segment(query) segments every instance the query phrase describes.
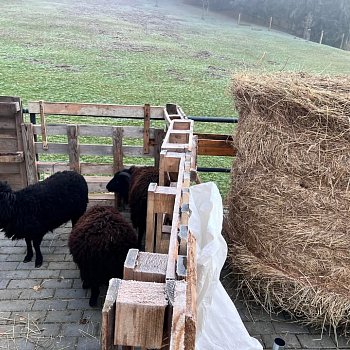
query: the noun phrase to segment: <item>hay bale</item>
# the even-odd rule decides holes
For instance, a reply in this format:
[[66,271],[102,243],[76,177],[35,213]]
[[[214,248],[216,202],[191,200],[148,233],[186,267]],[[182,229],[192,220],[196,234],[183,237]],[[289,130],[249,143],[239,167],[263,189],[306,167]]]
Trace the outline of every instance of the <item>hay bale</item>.
[[228,218],[229,262],[233,270],[240,279],[240,285],[247,287],[254,298],[269,310],[284,310],[301,319],[304,323],[317,326],[330,325],[342,333],[349,333],[350,309],[350,77],[317,77],[304,74],[254,75],[241,74],[234,76],[232,90],[240,118],[234,136],[234,142],[238,152],[232,170],[232,183],[228,199],[229,211]]

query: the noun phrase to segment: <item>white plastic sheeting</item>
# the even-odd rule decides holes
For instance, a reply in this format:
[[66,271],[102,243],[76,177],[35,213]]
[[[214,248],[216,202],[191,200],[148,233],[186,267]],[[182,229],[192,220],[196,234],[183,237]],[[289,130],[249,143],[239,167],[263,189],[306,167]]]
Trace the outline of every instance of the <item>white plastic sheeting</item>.
[[227,245],[221,234],[223,217],[223,210],[222,199],[216,184],[209,182],[190,187],[190,206],[191,214],[189,222],[189,229],[195,236],[197,240],[197,270],[198,274],[197,297],[197,322],[196,350],[261,350],[263,349],[258,340],[250,336],[245,327],[238,313],[236,308],[220,282],[220,273],[226,259],[227,253]]

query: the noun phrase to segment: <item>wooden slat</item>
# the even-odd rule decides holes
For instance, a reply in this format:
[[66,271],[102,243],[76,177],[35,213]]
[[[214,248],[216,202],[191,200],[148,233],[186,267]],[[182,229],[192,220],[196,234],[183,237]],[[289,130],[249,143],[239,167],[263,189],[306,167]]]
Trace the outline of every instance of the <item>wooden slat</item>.
[[186,301],[186,289],[187,285],[185,281],[176,281],[175,284],[174,300],[173,307],[173,313],[171,329],[170,350],[183,350],[185,349],[184,345],[185,341],[185,323]]
[[143,150],[144,154],[149,154],[149,150],[150,134],[150,130],[149,132],[150,126],[150,106],[149,104],[145,104],[144,107],[144,121],[143,140]]
[[0,164],[5,163],[19,163],[23,162],[24,158],[23,152],[18,152],[14,153],[0,153]]
[[77,126],[75,125],[68,125],[67,130],[68,147],[69,163],[70,170],[76,171],[76,172],[80,173],[80,159],[78,141],[77,130]]
[[[0,156],[0,173],[3,174],[16,174],[20,173],[20,163],[18,162],[12,162],[14,163],[6,162],[2,162],[1,155]],[[22,160],[20,161],[23,161],[23,157]]]
[[195,350],[196,326],[197,310],[197,294],[196,290],[197,284],[197,274],[196,251],[196,240],[191,231],[190,230],[188,237],[187,265],[187,275],[186,282],[187,280],[186,296],[186,306],[185,329],[185,350]]
[[[48,115],[60,115],[83,116],[108,117],[121,118],[132,118],[143,119],[144,115],[143,106],[129,105],[124,106],[120,105],[106,104],[80,103],[51,102],[50,102],[44,102],[45,113]],[[151,119],[163,119],[163,107],[156,106],[152,106],[150,110],[151,114]],[[40,113],[39,102],[29,102],[28,108],[30,113]]]
[[107,183],[110,181],[111,177],[99,176],[85,176],[85,180],[86,180],[88,186],[89,192],[107,192],[106,187]]
[[18,145],[17,138],[3,138],[5,139],[1,139],[0,148],[0,153],[9,152],[17,152],[18,150]]
[[4,117],[0,117],[0,129],[4,130],[9,129],[15,130],[16,126],[16,122],[13,116],[2,116]]
[[123,161],[123,129],[119,127],[117,127],[113,129],[113,138],[112,136],[113,142],[113,161],[114,159],[113,165],[113,169],[114,173],[118,172],[124,168]]
[[154,210],[155,202],[155,192],[157,187],[157,183],[151,183],[148,188],[147,203],[147,211],[146,228],[145,249],[146,252],[154,252],[155,246],[155,238],[154,234],[155,220]]
[[[110,145],[105,145],[79,144],[80,155],[105,156],[113,156],[113,147]],[[68,154],[68,144],[58,143],[50,143],[49,150],[42,150],[42,142],[35,142],[35,149],[38,154]],[[123,146],[123,152],[124,156],[137,157],[142,157],[142,156],[152,158],[153,147],[151,145],[151,151],[152,151],[150,155],[143,155],[143,147],[139,146]]]
[[17,102],[0,102],[0,118],[2,117],[6,117],[12,115],[13,115],[20,111],[20,104]]
[[[109,125],[84,125],[78,124],[78,135],[86,137],[90,136],[99,137],[113,137],[113,126]],[[143,138],[143,128],[135,126],[122,126],[123,134],[125,138]],[[47,135],[66,135],[67,131],[67,124],[47,124]],[[41,135],[41,125],[37,123],[34,127],[34,133]],[[155,129],[150,127],[150,137],[152,140],[155,136]]]
[[226,141],[227,140],[216,140],[198,139],[198,155],[220,156],[234,156],[236,155],[236,151],[233,147],[231,143]]
[[36,153],[34,141],[33,126],[32,124],[22,124],[22,131],[23,143],[25,158],[26,169],[27,177],[27,181],[28,185],[38,182],[38,176],[36,162]]
[[119,287],[121,280],[113,278],[109,281],[109,285],[105,299],[102,311],[101,339],[101,350],[109,350],[118,349],[118,347],[114,346],[114,337],[115,315],[115,303],[118,292]]
[[184,169],[185,161],[185,157],[183,156],[180,161],[179,168],[178,180],[177,185],[177,193],[175,199],[173,216],[172,221],[172,227],[169,245],[169,252],[167,268],[166,279],[176,279],[176,262],[178,254],[178,238],[179,216],[181,193]]
[[48,149],[47,134],[46,128],[46,124],[45,109],[43,101],[39,101],[39,109],[41,125],[41,129],[42,145],[43,149],[46,150]]

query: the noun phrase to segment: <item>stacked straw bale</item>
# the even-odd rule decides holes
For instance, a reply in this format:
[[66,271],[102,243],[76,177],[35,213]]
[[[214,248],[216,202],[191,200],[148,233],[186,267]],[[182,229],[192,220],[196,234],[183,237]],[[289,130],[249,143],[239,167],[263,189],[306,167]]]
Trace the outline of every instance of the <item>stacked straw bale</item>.
[[232,168],[232,185],[228,198],[229,212],[228,217],[229,263],[244,288],[269,310],[285,310],[307,324],[318,326],[330,325],[339,333],[349,334],[350,330],[350,77],[317,77],[304,74],[283,74],[276,75],[258,75],[240,74],[233,77],[232,91],[240,119],[234,134],[234,142],[238,152]]

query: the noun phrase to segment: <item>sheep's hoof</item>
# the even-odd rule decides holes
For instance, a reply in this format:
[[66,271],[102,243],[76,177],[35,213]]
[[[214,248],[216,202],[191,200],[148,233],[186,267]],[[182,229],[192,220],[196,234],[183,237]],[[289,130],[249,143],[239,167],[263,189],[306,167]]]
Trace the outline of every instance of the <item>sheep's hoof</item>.
[[42,262],[44,261],[40,260],[36,260],[35,263],[35,268],[40,268],[42,266]]
[[27,255],[26,255],[23,261],[23,263],[26,263],[31,261],[33,256]]
[[97,306],[97,298],[95,298],[91,297],[89,301],[89,303],[90,307],[94,307]]

